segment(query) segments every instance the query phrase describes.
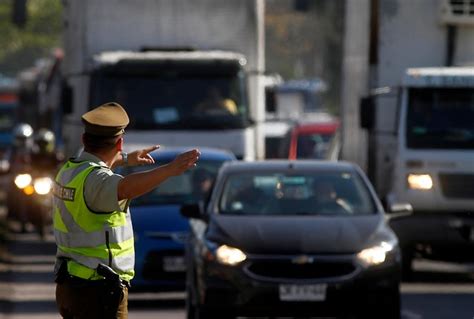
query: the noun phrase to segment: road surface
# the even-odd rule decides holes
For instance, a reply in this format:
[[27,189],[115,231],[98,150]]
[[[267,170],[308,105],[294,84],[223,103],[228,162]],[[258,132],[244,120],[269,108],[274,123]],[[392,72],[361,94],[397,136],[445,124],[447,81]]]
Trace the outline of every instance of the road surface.
[[[54,288],[52,272],[55,248],[53,239],[51,235],[45,242],[41,242],[36,234],[32,233],[25,234],[11,233],[7,236],[7,250],[2,253],[0,263],[0,319],[44,319],[59,318],[54,304]],[[403,319],[474,319],[474,265],[460,265],[419,261],[415,264],[417,271],[414,282],[402,284]],[[170,293],[166,294],[130,294],[129,319],[149,319],[153,318],[180,319],[185,318],[183,293]]]

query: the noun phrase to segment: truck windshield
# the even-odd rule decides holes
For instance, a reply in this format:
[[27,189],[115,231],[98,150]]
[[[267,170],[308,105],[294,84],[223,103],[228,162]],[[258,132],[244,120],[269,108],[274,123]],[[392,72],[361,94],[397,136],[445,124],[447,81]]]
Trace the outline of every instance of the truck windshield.
[[91,105],[99,105],[108,101],[116,101],[125,107],[130,116],[130,122],[129,129],[142,130],[173,129],[198,130],[211,130],[244,128],[250,125],[245,89],[245,82],[242,76],[220,75],[169,75],[157,77],[153,76],[129,76],[121,74],[115,75],[96,76],[93,80]]
[[474,127],[473,123],[474,115],[474,90],[471,88],[451,88],[447,89],[433,88],[424,88],[422,89],[411,89],[409,92],[409,101],[407,115],[406,136],[408,148],[419,149],[474,149]]

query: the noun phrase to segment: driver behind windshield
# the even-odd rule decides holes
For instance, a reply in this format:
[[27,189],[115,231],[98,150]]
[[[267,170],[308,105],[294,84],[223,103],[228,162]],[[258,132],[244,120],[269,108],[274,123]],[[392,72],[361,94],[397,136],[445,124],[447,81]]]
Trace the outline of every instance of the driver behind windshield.
[[350,212],[352,211],[349,204],[343,199],[339,197],[334,186],[332,181],[326,180],[319,180],[316,178],[313,182],[313,197],[315,205],[316,211],[321,214],[344,213]]

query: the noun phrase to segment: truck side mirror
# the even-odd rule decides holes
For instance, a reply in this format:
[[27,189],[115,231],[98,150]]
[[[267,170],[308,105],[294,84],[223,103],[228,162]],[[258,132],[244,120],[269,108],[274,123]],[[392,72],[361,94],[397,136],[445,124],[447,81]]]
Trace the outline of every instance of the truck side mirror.
[[70,85],[65,82],[64,82],[61,89],[61,103],[63,114],[69,114],[73,113],[73,89]]
[[363,128],[369,130],[373,129],[375,121],[375,104],[374,97],[372,96],[367,96],[369,97],[365,97],[361,98],[360,103],[359,111],[360,125]]

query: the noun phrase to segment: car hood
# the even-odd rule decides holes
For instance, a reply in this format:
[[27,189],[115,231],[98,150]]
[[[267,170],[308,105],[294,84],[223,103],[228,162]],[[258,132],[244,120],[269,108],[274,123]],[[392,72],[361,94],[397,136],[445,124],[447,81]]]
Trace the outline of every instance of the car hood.
[[210,221],[207,235],[208,239],[217,243],[226,244],[239,248],[248,253],[265,254],[334,253],[355,253],[375,243],[384,233],[389,232],[382,215],[376,214],[368,216],[346,217],[294,216],[259,216],[251,217],[214,215]]
[[183,231],[189,231],[189,224],[187,219],[180,215],[180,209],[181,205],[153,205],[151,206],[134,206],[130,207],[133,227],[135,232],[154,231],[170,232]]

